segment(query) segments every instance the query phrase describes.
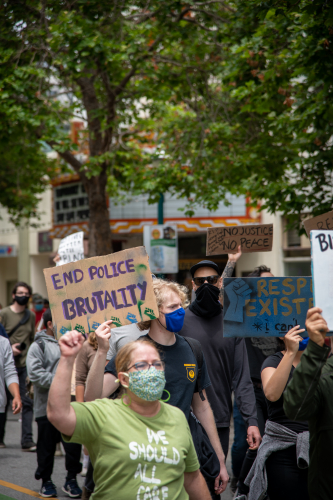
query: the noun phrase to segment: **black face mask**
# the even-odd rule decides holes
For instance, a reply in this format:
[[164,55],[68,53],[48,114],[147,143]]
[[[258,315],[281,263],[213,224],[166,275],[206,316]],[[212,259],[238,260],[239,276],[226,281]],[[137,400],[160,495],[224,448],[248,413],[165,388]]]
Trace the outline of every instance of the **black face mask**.
[[30,297],[26,296],[19,296],[15,295],[15,299],[14,299],[18,304],[22,306],[27,304],[29,300]]
[[220,302],[218,300],[220,292],[219,288],[215,286],[208,283],[204,283],[195,291],[196,297],[195,301],[188,308],[195,314],[201,317],[208,318],[214,317],[221,313],[222,310]]

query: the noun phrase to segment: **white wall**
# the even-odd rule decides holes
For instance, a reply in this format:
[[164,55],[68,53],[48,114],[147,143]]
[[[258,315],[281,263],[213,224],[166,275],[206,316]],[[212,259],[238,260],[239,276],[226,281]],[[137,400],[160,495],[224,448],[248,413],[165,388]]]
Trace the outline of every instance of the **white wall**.
[[42,195],[40,200],[39,207],[40,219],[31,220],[31,223],[38,227],[29,227],[28,245],[24,245],[20,248],[19,243],[20,239],[18,229],[10,222],[7,210],[0,206],[0,244],[5,245],[16,245],[18,257],[6,257],[0,258],[0,302],[3,306],[7,305],[7,285],[8,281],[16,281],[20,278],[18,271],[20,259],[25,268],[30,267],[29,279],[26,278],[33,288],[33,292],[40,293],[42,296],[47,297],[45,282],[43,273],[43,269],[50,266],[50,253],[38,253],[38,233],[44,231],[50,230],[52,226],[52,188],[48,187]]
[[265,224],[273,223],[273,244],[271,252],[259,252],[243,254],[239,260],[236,267],[236,273],[238,277],[241,277],[243,272],[250,272],[254,270],[254,268],[260,265],[265,265],[270,268],[272,273],[276,276],[284,276],[282,241],[283,234],[282,219],[280,215],[272,215],[264,211],[262,213],[262,223]]
[[17,257],[5,257],[0,259],[0,302],[3,307],[8,306],[7,291],[7,283],[10,281],[17,281]]

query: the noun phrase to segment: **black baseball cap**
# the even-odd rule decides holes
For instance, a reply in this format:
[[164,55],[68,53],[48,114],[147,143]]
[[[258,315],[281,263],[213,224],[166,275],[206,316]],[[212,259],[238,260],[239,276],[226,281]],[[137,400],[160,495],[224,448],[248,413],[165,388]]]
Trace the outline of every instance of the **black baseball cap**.
[[202,267],[210,267],[214,269],[218,274],[220,277],[221,275],[221,273],[219,268],[217,264],[211,261],[207,260],[203,260],[191,267],[190,271],[193,279],[196,270]]

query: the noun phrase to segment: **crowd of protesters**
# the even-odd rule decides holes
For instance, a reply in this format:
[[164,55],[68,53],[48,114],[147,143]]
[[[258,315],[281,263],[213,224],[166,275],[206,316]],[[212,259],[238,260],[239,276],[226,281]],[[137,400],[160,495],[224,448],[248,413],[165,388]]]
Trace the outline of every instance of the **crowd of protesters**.
[[[222,275],[217,264],[206,259],[190,268],[195,299],[189,305],[187,288],[177,283],[153,277],[153,286],[160,317],[145,322],[114,328],[110,319],[85,337],[79,331],[68,332],[58,340],[47,300],[32,291],[28,284],[19,281],[12,291],[12,305],[0,310],[0,449],[5,447],[6,412],[22,413],[21,451],[36,452],[35,479],[41,481],[39,494],[43,497],[57,497],[57,491],[52,474],[57,445],[61,442],[64,450],[66,475],[62,489],[70,498],[99,499],[205,500],[221,498],[230,480],[235,500],[282,500],[331,499],[333,489],[329,457],[333,455],[333,358],[326,339],[328,328],[319,308],[308,309],[306,325],[295,325],[284,337],[226,338],[223,334],[223,278],[231,276],[241,254],[240,247],[238,253],[230,256]],[[230,421],[234,417],[234,442],[231,450],[233,477],[229,479],[225,462],[229,451]],[[260,266],[251,273],[252,277],[273,277],[267,266]],[[33,438],[32,427],[33,417],[38,425],[37,444]],[[77,477],[80,473],[86,478],[83,490],[78,486]],[[76,387],[71,386],[74,372]]]

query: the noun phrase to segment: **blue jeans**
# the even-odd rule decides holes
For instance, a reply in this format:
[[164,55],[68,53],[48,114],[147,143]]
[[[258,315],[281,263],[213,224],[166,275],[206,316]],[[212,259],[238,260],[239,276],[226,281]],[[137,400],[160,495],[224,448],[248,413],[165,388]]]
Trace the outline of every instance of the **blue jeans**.
[[234,440],[231,451],[231,458],[233,475],[238,478],[239,476],[248,446],[246,439],[247,437],[247,430],[244,421],[235,401],[233,410],[234,426]]

